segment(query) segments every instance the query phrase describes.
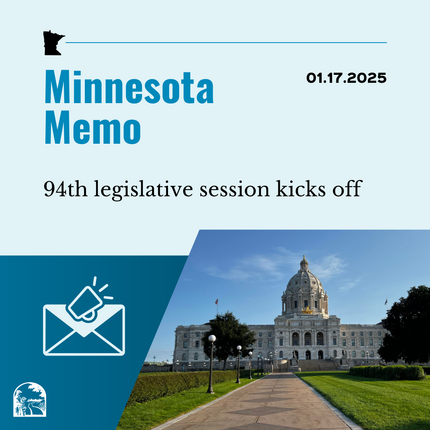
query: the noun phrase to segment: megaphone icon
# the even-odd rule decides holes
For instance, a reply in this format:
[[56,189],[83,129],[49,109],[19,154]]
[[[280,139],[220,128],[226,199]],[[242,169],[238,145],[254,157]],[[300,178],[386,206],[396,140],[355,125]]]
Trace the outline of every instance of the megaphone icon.
[[87,286],[77,295],[77,297],[67,306],[67,310],[69,313],[75,320],[80,321],[91,322],[95,320],[97,316],[97,310],[104,306],[104,303],[91,287]]
[[[86,286],[77,296],[66,308],[67,311],[75,320],[89,323],[95,320],[97,316],[97,310],[103,307],[104,303],[95,291],[90,287]],[[98,290],[99,293],[105,290],[109,286],[106,283],[103,287]],[[109,300],[113,300],[113,296],[103,296],[103,298]],[[94,277],[93,282],[93,287],[96,287],[97,277]]]

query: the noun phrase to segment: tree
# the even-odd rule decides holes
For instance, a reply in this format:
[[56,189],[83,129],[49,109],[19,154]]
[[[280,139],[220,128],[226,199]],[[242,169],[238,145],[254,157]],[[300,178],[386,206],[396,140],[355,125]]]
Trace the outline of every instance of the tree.
[[253,351],[252,346],[256,340],[255,334],[250,330],[246,324],[240,323],[238,319],[234,316],[232,312],[227,311],[225,314],[218,314],[214,319],[210,321],[210,330],[204,334],[202,338],[205,354],[210,357],[211,349],[211,343],[208,338],[212,334],[216,336],[216,340],[214,344],[214,358],[217,358],[220,362],[224,360],[224,371],[226,367],[226,361],[229,356],[233,356],[237,357],[238,353],[237,347],[238,345],[242,346],[242,356],[247,356],[249,351]]
[[383,325],[388,331],[383,340],[383,343],[378,352],[385,361],[392,361],[396,362],[401,359],[409,363],[415,362],[426,363],[430,360],[430,288],[423,286],[413,287],[408,291],[408,296],[394,303],[390,310],[387,313],[387,318],[383,321]]

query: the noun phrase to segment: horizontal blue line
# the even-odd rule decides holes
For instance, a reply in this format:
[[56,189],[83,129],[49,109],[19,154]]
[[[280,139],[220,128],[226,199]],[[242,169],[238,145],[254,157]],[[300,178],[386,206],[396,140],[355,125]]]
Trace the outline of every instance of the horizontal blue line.
[[197,41],[199,42],[183,41],[176,41],[178,42],[170,41],[163,42],[161,41],[146,42],[132,41],[122,41],[124,42],[116,41],[90,41],[76,42],[64,42],[70,44],[387,44],[387,42],[372,41],[368,42],[358,41],[352,42],[354,41],[308,41],[310,42],[303,41],[299,41],[281,42],[283,41],[253,42],[249,41],[241,42],[236,41],[230,42],[213,41],[211,42]]

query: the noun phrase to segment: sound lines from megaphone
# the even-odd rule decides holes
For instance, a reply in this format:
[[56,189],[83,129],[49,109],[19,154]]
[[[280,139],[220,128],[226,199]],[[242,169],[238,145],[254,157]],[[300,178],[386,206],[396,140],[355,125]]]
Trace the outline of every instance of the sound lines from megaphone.
[[[99,293],[105,290],[110,285],[106,284],[103,287],[98,290]],[[103,296],[103,298],[109,300],[113,300],[114,297],[112,296]],[[96,285],[97,279],[96,275],[93,280],[93,284],[94,288]]]

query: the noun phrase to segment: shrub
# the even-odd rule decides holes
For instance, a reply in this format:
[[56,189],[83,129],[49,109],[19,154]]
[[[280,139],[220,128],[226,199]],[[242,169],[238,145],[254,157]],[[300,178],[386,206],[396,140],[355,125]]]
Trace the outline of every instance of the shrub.
[[402,373],[405,368],[405,366],[401,365],[393,365],[391,366],[386,366],[383,371],[383,379],[388,380],[397,380],[402,379]]
[[350,374],[354,376],[364,376],[364,370],[363,370],[365,366],[358,366],[350,368],[349,373]]
[[370,377],[375,378],[382,379],[383,377],[383,371],[384,367],[382,366],[370,366]]
[[424,371],[422,367],[417,365],[413,365],[415,366],[406,366],[406,368],[404,372],[404,377],[401,379],[412,380],[420,380],[425,379],[425,375]]
[[349,374],[353,376],[359,376],[364,377],[377,378],[387,380],[420,380],[425,378],[423,368],[419,366],[412,366],[394,365],[392,366],[360,366],[354,367],[350,369]]
[[[209,379],[209,371],[202,371],[200,372],[187,372],[183,373],[179,372],[163,373],[154,374],[146,373],[140,374],[136,381],[127,403],[127,407],[136,403],[141,403],[156,399],[161,397],[170,396],[179,392],[193,388],[208,385]],[[237,378],[237,370],[230,370],[228,371],[213,371],[213,384],[233,380]],[[240,377],[245,378],[249,377],[249,370],[240,370]],[[252,374],[257,373],[253,369]]]

